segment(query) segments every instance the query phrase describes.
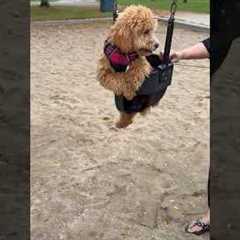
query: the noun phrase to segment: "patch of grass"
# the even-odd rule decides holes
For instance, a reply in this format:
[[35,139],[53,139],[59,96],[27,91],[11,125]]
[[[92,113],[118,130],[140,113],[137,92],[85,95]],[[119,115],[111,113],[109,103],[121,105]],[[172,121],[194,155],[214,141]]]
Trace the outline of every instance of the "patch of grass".
[[112,16],[112,14],[110,13],[100,13],[99,8],[93,7],[87,7],[67,6],[52,6],[48,8],[44,8],[37,6],[32,6],[31,9],[31,19],[34,21],[55,20],[79,19],[94,18],[105,17]]
[[[183,0],[178,0],[178,10],[183,11],[195,12],[200,13],[209,13],[210,11],[210,5],[209,0],[188,0],[187,3],[183,3]],[[139,4],[144,5],[157,10],[169,10],[171,1],[169,0],[118,0],[118,4],[121,5]]]

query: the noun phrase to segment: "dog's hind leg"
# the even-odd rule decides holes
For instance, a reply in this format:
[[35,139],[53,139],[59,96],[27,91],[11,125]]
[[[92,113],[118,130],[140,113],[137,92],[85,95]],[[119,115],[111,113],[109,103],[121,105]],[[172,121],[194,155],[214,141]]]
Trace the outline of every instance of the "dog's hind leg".
[[117,123],[116,122],[116,127],[119,128],[125,128],[130,125],[133,121],[133,119],[136,114],[137,113],[129,113],[121,112],[120,115],[120,117]]
[[147,107],[139,113],[143,116],[144,116],[150,112],[151,110],[151,108],[149,107]]

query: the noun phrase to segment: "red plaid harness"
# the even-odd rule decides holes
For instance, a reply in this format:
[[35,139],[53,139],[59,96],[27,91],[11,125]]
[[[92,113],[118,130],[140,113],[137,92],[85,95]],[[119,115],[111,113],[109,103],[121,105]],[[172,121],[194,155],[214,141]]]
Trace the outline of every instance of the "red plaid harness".
[[130,63],[131,62],[137,59],[139,56],[136,52],[132,52],[127,54],[122,53],[119,48],[106,40],[105,42],[104,49],[104,53],[108,59],[111,65],[116,72],[125,72]]

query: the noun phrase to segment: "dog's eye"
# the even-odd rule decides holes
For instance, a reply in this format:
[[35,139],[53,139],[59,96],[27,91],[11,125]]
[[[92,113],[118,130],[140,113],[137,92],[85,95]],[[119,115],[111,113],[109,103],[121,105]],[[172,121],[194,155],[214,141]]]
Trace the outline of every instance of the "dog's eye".
[[146,35],[150,33],[150,30],[147,30],[143,33]]

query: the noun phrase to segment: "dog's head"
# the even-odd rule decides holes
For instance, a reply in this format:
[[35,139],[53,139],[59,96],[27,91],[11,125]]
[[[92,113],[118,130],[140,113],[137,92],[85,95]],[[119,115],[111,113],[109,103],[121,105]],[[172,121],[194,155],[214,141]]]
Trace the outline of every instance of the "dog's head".
[[119,14],[118,19],[112,27],[110,32],[110,36],[109,36],[111,40],[121,51],[125,53],[132,52],[136,52],[141,55],[148,55],[158,48],[159,44],[158,40],[155,36],[155,31],[157,27],[157,21],[154,15],[150,9],[140,5],[138,6],[132,5],[127,7],[123,12]]

